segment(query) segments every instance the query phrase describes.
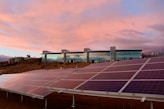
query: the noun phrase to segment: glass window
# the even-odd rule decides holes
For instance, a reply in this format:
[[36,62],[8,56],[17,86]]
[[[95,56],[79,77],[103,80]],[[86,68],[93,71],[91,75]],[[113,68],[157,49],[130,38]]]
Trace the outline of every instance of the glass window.
[[110,51],[108,52],[89,52],[89,61],[92,62],[105,62],[110,61],[111,57],[110,56]]
[[[57,54],[47,54],[47,62],[63,62],[64,60],[63,54],[59,54],[61,53]],[[45,59],[45,54],[42,54],[42,60],[44,63]]]
[[117,61],[122,60],[126,60],[135,59],[139,59],[140,57],[140,51],[116,51],[116,59]]
[[86,62],[86,54],[84,53],[67,53],[66,56],[66,62]]

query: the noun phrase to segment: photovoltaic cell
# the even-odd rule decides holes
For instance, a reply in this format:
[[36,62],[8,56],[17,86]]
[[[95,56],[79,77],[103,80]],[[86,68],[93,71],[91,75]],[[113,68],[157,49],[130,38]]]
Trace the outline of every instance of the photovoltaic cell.
[[63,88],[66,89],[64,88],[69,89],[73,89],[74,88],[83,82],[85,81],[71,81],[65,80],[61,80],[58,82],[54,83],[48,87],[57,88]]
[[[29,77],[24,79],[29,80],[33,81],[35,80],[40,81],[44,81],[42,80],[47,81],[52,81],[58,78],[59,77],[48,76],[50,75],[46,76],[36,77]],[[44,73],[44,75],[45,75],[45,74]]]
[[8,79],[0,83],[0,87],[4,87],[2,88],[7,87],[11,85],[16,84],[16,85],[20,84],[20,81],[23,85],[22,81],[23,83],[23,79],[17,80],[19,79],[13,80],[15,79],[8,80]]
[[80,72],[83,73],[88,72],[86,73],[91,72],[98,72],[102,71],[105,67],[97,67],[93,68],[84,68],[78,71],[80,74]]
[[40,88],[35,89],[28,93],[38,95],[44,96],[43,97],[48,95],[52,93],[53,91],[43,87],[38,87]]
[[155,63],[153,64],[146,64],[143,69],[143,70],[154,69],[164,69],[164,63]]
[[149,63],[154,62],[164,62],[164,56],[160,57],[156,57],[152,58],[151,59],[149,62]]
[[132,81],[124,90],[123,92],[133,93],[137,93],[150,94],[155,94],[164,95],[164,81]]
[[25,84],[38,86],[44,86],[50,81],[38,81],[34,80],[36,81],[21,81],[23,82],[18,84]]
[[134,78],[137,79],[164,79],[164,70],[157,70],[153,71],[143,71],[139,72],[139,74]]
[[2,88],[12,91],[18,92],[27,93],[33,90],[34,89],[38,88],[35,86],[23,85],[19,85],[13,84],[11,85],[10,85],[2,87]]
[[113,62],[105,62],[101,63],[97,63],[91,64],[85,67],[86,68],[90,67],[94,67],[107,66],[111,66],[109,65],[113,64]]
[[82,90],[86,90],[99,91],[105,91],[114,92],[118,92],[121,88],[126,82],[127,81],[89,81],[87,82],[78,88],[78,89]]
[[6,75],[1,75],[0,78],[0,83],[4,82],[8,82],[12,83],[17,80],[20,80],[26,77],[22,75],[17,74],[19,75],[13,74],[4,74]]
[[94,78],[92,79],[129,79],[133,76],[135,72],[118,72],[116,73],[101,73]]
[[134,59],[136,60],[132,60],[118,61],[115,65],[114,63],[114,67],[116,65],[122,65],[133,64],[137,64],[144,63],[148,60],[146,59]]
[[29,85],[40,86],[44,86],[50,81],[31,81],[23,79],[19,79],[21,80],[14,80],[3,82],[0,84],[0,87],[6,86],[17,85],[17,86],[22,85]]
[[103,72],[116,71],[124,71],[137,70],[142,66],[140,65],[129,65],[125,66],[120,66],[110,67],[106,70]]
[[93,75],[92,73],[88,74],[83,74],[79,73],[81,74],[72,74],[66,78],[64,79],[88,79],[95,75],[95,72]]

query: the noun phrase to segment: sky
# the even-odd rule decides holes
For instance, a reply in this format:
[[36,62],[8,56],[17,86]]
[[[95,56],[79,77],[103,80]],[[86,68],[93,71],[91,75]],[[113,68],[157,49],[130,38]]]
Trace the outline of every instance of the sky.
[[35,57],[40,57],[43,50],[46,50],[54,52],[59,52],[63,49],[67,49],[71,51],[81,51],[85,48],[89,48],[93,50],[108,50],[112,46],[116,46],[117,49],[143,49],[144,51],[148,51],[157,49],[164,50],[164,0],[0,0],[0,54],[10,56],[25,56],[28,54]]

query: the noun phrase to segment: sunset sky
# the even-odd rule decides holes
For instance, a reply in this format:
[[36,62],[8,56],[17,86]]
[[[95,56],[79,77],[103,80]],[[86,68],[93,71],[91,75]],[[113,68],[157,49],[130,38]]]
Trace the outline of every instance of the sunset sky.
[[89,48],[95,50],[106,50],[115,45],[117,49],[142,49],[145,51],[153,49],[160,49],[164,50],[164,0],[0,0],[0,55],[17,56],[26,56],[28,53],[32,56],[40,56],[42,50],[47,50],[57,52],[62,50],[60,49],[67,49],[73,51],[79,51],[84,49],[82,48]]

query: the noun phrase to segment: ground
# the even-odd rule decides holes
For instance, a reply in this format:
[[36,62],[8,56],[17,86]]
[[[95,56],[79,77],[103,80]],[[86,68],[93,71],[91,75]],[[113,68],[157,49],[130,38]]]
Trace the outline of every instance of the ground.
[[[145,102],[141,102],[136,100],[129,100],[121,99],[109,98],[101,97],[103,98],[90,96],[79,95],[75,95],[75,107],[74,109],[150,109],[150,102],[146,101]],[[0,109],[44,109],[44,100],[35,99],[25,96],[24,97],[23,102],[21,102],[21,96],[16,94],[10,93],[9,94],[7,99],[6,94],[6,92],[0,91]],[[70,94],[54,93],[50,95],[47,98],[48,103],[47,104],[47,109],[73,109],[72,107],[72,95]],[[164,103],[154,102],[154,109],[164,109]]]
[[44,64],[46,63],[38,62],[39,61],[33,62],[33,61],[31,62],[25,62],[17,63],[12,65],[8,65],[3,67],[0,67],[0,74],[4,74],[19,73],[24,72],[32,70],[43,69],[58,69],[62,67],[63,68],[68,68],[83,67],[88,65],[91,63],[84,63],[86,62],[82,63],[78,62],[80,63],[64,63],[60,62],[62,63],[56,62],[50,63]]

